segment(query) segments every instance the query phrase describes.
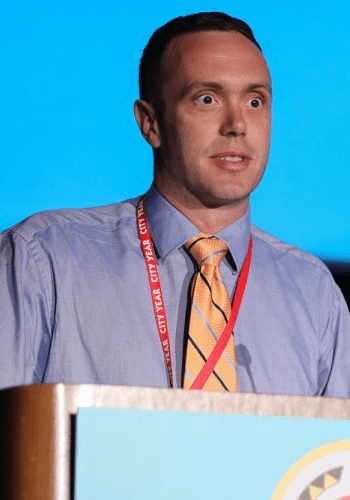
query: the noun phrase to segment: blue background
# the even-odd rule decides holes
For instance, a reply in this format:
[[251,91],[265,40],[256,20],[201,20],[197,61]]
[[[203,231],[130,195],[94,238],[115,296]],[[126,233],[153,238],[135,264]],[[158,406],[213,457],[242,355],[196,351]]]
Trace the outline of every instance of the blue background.
[[153,30],[170,18],[202,10],[221,10],[245,20],[251,25],[269,63],[274,85],[274,112],[271,156],[266,176],[252,198],[253,222],[283,239],[325,258],[350,260],[349,131],[350,46],[348,2],[342,1],[327,2],[306,1],[282,2],[201,0],[168,2],[155,0],[151,2],[86,1],[63,0],[59,2],[13,0],[0,3],[0,153],[1,171],[0,194],[0,230],[39,210],[108,204],[143,193],[152,180],[152,154],[139,132],[133,118],[132,105],[138,94],[137,81],[138,63],[142,50]]
[[254,500],[269,500],[278,483],[295,462],[312,450],[328,443],[349,438],[350,421],[325,419],[295,418],[207,413],[188,413],[176,411],[93,408],[79,409],[77,421],[77,445],[76,486],[77,500],[87,500],[99,498],[110,500],[118,498],[132,500],[143,499],[194,500],[224,500],[231,499]]

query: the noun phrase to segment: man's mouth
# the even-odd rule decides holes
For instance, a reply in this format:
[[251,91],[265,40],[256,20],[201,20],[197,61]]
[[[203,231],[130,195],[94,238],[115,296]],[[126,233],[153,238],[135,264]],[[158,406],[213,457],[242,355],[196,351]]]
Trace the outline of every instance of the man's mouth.
[[239,162],[244,160],[245,158],[242,156],[220,156],[219,158],[226,161],[235,162]]
[[248,166],[251,156],[243,151],[232,150],[230,151],[226,151],[217,154],[212,157],[219,166],[226,168],[231,168],[235,170],[239,170]]

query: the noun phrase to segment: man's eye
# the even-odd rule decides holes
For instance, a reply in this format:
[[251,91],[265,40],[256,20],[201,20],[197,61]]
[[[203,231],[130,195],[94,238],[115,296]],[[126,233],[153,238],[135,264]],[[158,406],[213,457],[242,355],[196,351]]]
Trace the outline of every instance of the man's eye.
[[251,98],[248,102],[249,105],[254,108],[258,108],[262,106],[262,100],[260,98],[254,97],[255,98]]
[[214,103],[215,102],[213,97],[210,95],[206,94],[198,97],[197,100],[199,103],[209,105]]

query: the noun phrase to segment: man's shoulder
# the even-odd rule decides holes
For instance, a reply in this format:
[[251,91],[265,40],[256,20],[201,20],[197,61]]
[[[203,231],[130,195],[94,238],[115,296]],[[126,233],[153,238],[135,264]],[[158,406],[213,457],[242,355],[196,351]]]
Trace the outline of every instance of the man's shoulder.
[[127,199],[123,201],[108,205],[84,208],[70,208],[42,211],[32,215],[4,231],[3,235],[18,236],[24,240],[29,241],[55,228],[64,231],[73,227],[78,228],[86,228],[87,230],[96,228],[109,230],[107,229],[111,227],[116,227],[120,224],[127,225],[129,220],[134,226],[135,222],[135,210],[139,197]]
[[314,255],[284,241],[267,232],[256,226],[252,225],[252,234],[259,246],[260,255],[265,251],[273,260],[282,264],[303,270],[307,269],[324,273],[331,276],[330,272],[326,265],[318,258]]

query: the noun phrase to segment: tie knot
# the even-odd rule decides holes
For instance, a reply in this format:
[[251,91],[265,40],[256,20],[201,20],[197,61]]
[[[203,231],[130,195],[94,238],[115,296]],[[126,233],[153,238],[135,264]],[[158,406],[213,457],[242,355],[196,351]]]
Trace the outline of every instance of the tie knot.
[[196,261],[199,266],[202,266],[203,264],[207,264],[215,266],[219,266],[223,258],[226,254],[228,250],[227,245],[223,241],[216,237],[211,235],[203,234],[199,234],[187,241],[184,246]]

